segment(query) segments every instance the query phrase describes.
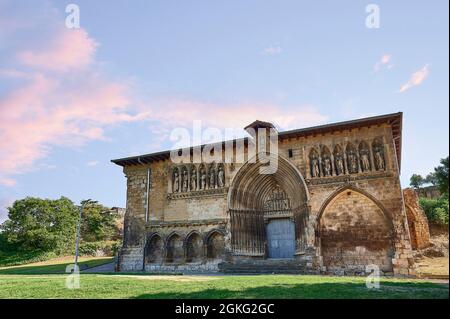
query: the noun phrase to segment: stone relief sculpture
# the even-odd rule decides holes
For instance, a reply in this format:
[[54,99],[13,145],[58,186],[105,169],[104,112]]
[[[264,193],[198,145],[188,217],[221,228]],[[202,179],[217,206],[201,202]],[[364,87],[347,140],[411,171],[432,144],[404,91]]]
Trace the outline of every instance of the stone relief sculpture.
[[213,165],[211,165],[209,171],[209,188],[211,189],[215,188],[215,168],[214,170]]
[[319,157],[317,151],[314,149],[312,149],[310,153],[310,169],[311,177],[320,177],[320,176]]
[[372,147],[374,155],[375,167],[376,170],[385,170],[385,161],[383,148],[383,144],[379,140],[375,140]]
[[195,167],[193,167],[191,173],[191,180],[190,187],[191,191],[193,191],[197,190],[197,175]]
[[179,192],[179,188],[180,184],[178,171],[177,168],[174,172],[173,179],[173,192],[175,193]]
[[186,169],[184,169],[183,172],[182,181],[183,179],[182,186],[183,184],[182,188],[183,192],[187,192],[189,188],[188,189],[189,182],[188,173]]
[[207,171],[203,163],[198,168],[194,165],[189,167],[183,166],[174,168],[171,182],[172,184],[172,193],[185,193],[199,190],[214,189],[225,187],[225,171],[223,163],[216,166],[212,163]]
[[344,162],[344,158],[342,148],[338,145],[336,145],[334,149],[334,159],[335,169],[335,173],[337,176],[342,175],[345,173]]
[[329,150],[326,146],[322,146],[321,148],[322,162],[322,171],[324,176],[332,176],[332,171],[331,154]]
[[218,187],[224,187],[225,183],[224,174],[224,170],[222,166],[219,166],[217,177],[217,181]]
[[331,176],[332,174],[332,170],[331,159],[328,157],[327,156],[324,160],[324,175],[327,176]]
[[361,162],[361,168],[362,172],[366,172],[370,171],[371,167],[370,162],[370,152],[368,147],[366,143],[362,142],[359,147],[360,158]]
[[358,169],[357,154],[353,144],[349,144],[347,147],[347,161],[348,169],[350,173],[358,173]]
[[200,189],[202,189],[202,190],[206,189],[206,180],[207,178],[206,173],[204,168],[203,166],[200,172],[201,176],[200,174]]

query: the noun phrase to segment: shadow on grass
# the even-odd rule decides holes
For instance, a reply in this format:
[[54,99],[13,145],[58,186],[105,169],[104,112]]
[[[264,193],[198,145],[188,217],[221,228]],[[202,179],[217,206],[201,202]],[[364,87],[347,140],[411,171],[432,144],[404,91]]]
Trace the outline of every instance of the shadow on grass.
[[395,299],[448,299],[449,295],[448,286],[426,282],[403,283],[399,282],[394,282],[382,283],[380,289],[368,289],[364,283],[344,282],[337,282],[333,283],[312,283],[290,284],[271,284],[242,289],[211,288],[190,292],[184,292],[180,293],[174,292],[163,292],[143,294],[133,297],[139,299],[233,299],[237,298],[250,299]]
[[[73,262],[65,262],[67,263],[62,263],[46,265],[30,265],[16,266],[0,269],[0,275],[31,275],[62,274],[66,273],[66,267],[69,265],[73,265]],[[99,266],[103,264],[110,263],[114,258],[106,258],[104,259],[96,259],[84,261],[79,262],[80,271],[90,268]]]

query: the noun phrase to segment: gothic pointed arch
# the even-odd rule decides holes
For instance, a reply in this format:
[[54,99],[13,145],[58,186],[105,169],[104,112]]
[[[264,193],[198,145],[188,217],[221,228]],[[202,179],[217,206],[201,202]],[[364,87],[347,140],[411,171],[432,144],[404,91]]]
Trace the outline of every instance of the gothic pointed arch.
[[223,231],[217,229],[213,229],[205,236],[206,252],[206,256],[208,260],[212,260],[223,259],[225,258],[225,235]]
[[191,262],[199,262],[202,260],[203,256],[203,241],[201,236],[199,232],[195,230],[189,233],[186,237],[184,245],[186,250],[186,262],[190,263]]
[[295,225],[295,247],[297,252],[305,249],[306,229],[306,219],[308,215],[308,205],[309,195],[306,184],[300,172],[288,161],[281,156],[274,154],[269,154],[270,161],[278,164],[275,172],[271,174],[262,174],[259,169],[266,165],[255,159],[251,159],[241,167],[232,180],[228,195],[228,205],[230,216],[232,249],[235,254],[241,254],[253,256],[266,256],[266,249],[265,245],[266,239],[265,219],[272,218],[265,209],[267,200],[275,190],[280,189],[284,192],[289,201],[290,209],[282,212],[281,217],[291,218]]
[[166,262],[169,263],[180,263],[184,261],[184,249],[183,240],[181,234],[180,234],[176,232],[172,232],[167,238],[166,243]]
[[164,251],[164,242],[160,235],[156,233],[154,233],[149,236],[148,236],[145,248],[145,262],[146,264],[153,263],[160,263],[163,261]]
[[334,192],[324,203],[317,217],[317,233],[320,244],[320,249],[323,265],[328,272],[337,272],[351,264],[353,272],[364,273],[366,265],[375,264],[384,272],[391,272],[393,268],[392,261],[394,254],[393,238],[394,230],[391,216],[381,204],[372,196],[366,192],[353,186],[347,186]]

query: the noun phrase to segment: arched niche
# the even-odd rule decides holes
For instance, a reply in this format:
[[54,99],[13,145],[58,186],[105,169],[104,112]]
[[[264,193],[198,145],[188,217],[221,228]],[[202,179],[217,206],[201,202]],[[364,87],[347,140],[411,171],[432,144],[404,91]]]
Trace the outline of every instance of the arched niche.
[[318,151],[314,148],[312,148],[309,153],[309,163],[310,173],[311,177],[316,178],[321,176],[320,165],[319,155]]
[[342,148],[339,144],[334,147],[333,154],[334,160],[335,174],[338,176],[345,174],[345,166],[344,159],[345,161],[344,153]]
[[360,167],[362,172],[367,172],[371,171],[372,166],[371,163],[371,155],[369,145],[364,141],[363,141],[359,143],[358,151],[359,149]]
[[358,154],[356,148],[353,143],[349,142],[346,147],[347,166],[349,174],[354,174],[358,173],[358,166],[359,168],[358,161]]
[[321,148],[321,155],[322,171],[322,175],[326,177],[331,176],[333,175],[331,153],[328,147],[324,145],[322,145]]
[[166,262],[169,263],[181,263],[184,261],[184,257],[183,242],[182,238],[179,234],[175,233],[173,233],[167,238],[166,251]]
[[386,169],[386,161],[385,154],[384,145],[381,139],[380,138],[376,138],[372,143],[372,151],[374,159],[374,164],[375,170],[380,171],[382,171]]
[[391,272],[393,268],[392,261],[394,254],[393,238],[394,234],[391,216],[386,211],[382,205],[371,196],[363,191],[353,187],[349,187],[340,190],[331,195],[319,212],[317,224],[320,244],[320,251],[324,265],[327,271],[332,273],[343,271],[364,273],[366,265],[376,264],[383,272]]
[[185,242],[186,252],[186,262],[191,263],[199,262],[202,261],[203,257],[203,242],[202,238],[198,232],[194,231],[189,234],[186,238]]
[[206,238],[206,252],[207,258],[208,260],[212,260],[223,259],[225,255],[225,238],[223,232],[216,230],[214,230],[209,233],[208,234]]
[[147,240],[146,246],[145,249],[145,262],[146,264],[153,263],[160,263],[163,261],[164,251],[164,242],[162,238],[157,234],[152,234]]

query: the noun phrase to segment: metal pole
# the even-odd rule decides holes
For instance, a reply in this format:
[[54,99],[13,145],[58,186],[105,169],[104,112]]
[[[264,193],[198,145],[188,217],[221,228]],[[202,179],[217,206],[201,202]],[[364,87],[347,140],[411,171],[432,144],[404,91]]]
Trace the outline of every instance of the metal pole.
[[79,218],[79,222],[77,226],[76,246],[75,253],[75,269],[79,269],[78,268],[77,262],[78,264],[79,247],[80,233],[82,217],[83,209],[83,204],[81,204],[81,206],[79,210],[80,211]]

